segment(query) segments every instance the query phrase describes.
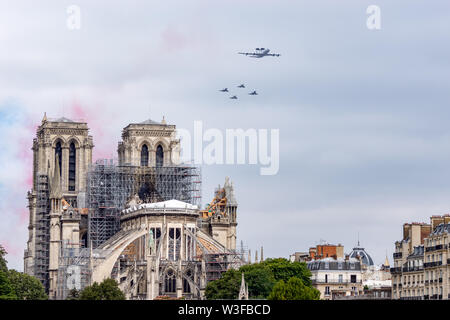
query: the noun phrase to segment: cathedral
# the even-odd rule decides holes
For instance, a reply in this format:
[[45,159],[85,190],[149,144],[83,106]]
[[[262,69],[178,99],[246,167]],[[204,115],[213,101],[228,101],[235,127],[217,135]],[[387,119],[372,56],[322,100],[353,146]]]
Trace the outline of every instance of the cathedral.
[[24,272],[39,278],[51,299],[65,299],[72,289],[81,290],[85,287],[108,278],[116,279],[128,299],[165,299],[170,298],[203,299],[207,282],[218,279],[224,271],[245,264],[243,252],[236,249],[237,205],[232,182],[226,177],[224,185],[217,188],[213,200],[202,209],[200,204],[201,194],[201,176],[199,167],[180,163],[180,141],[176,137],[176,127],[166,123],[165,118],[160,122],[150,120],[130,124],[122,130],[122,140],[118,145],[118,161],[102,159],[92,163],[93,137],[89,135],[88,123],[72,121],[66,118],[51,119],[44,115],[33,143],[33,188],[28,192],[29,222],[29,237],[24,255]]

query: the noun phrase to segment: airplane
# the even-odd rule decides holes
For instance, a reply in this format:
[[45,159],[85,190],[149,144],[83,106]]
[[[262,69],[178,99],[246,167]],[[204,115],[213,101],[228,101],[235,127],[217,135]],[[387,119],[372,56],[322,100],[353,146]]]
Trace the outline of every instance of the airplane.
[[226,88],[223,89],[218,91],[224,92],[228,92],[228,89]]
[[238,54],[240,54],[255,58],[261,58],[267,56],[280,56],[280,54],[270,54],[270,49],[266,48],[256,48],[255,51],[257,51],[252,53],[238,52]]
[[235,96],[230,97],[230,99],[237,99],[237,96],[233,95]]
[[245,86],[246,85],[242,84],[237,87],[239,88],[245,88]]
[[259,94],[255,91],[251,92],[250,91],[249,95],[257,95]]

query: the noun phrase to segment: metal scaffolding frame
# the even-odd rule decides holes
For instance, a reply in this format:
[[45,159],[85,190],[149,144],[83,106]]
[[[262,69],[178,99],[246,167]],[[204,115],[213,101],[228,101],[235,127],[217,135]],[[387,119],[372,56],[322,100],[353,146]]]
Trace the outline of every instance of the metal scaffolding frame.
[[120,230],[120,214],[130,197],[136,194],[146,203],[164,201],[174,199],[201,206],[201,171],[199,167],[187,165],[155,167],[119,166],[111,159],[104,159],[98,161],[90,167],[87,176],[87,187],[86,198],[89,211],[88,234],[88,242],[95,249]]
[[36,232],[35,237],[35,247],[34,270],[34,275],[41,281],[47,293],[49,289],[49,255],[50,233],[50,219],[49,214],[50,210],[49,193],[49,182],[48,175],[44,174],[38,174],[37,177],[36,202],[35,217],[35,228]]
[[98,263],[106,258],[106,256],[111,253],[111,250],[84,248],[81,247],[81,243],[71,243],[67,240],[63,240],[61,243],[59,258],[57,284],[57,299],[62,300],[66,299],[72,289],[79,291],[90,285],[92,280],[92,276],[93,264]]

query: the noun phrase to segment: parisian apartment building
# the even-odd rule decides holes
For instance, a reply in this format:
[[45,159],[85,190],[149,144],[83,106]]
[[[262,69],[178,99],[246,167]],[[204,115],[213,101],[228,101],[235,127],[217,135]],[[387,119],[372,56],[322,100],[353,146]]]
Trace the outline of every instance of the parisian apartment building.
[[449,248],[450,216],[447,214],[442,216],[438,215],[431,216],[430,223],[405,223],[403,226],[403,239],[395,243],[394,264],[390,269],[392,277],[392,298],[406,300],[446,300],[450,299],[450,270],[449,265],[450,261]]

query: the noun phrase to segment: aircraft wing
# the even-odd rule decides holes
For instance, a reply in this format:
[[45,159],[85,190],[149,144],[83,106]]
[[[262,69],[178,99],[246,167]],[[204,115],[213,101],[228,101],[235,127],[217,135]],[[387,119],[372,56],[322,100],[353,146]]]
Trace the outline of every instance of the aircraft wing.
[[256,53],[248,53],[242,52],[238,52],[238,54],[247,55],[253,55]]
[[268,56],[280,56],[280,54],[265,54]]

